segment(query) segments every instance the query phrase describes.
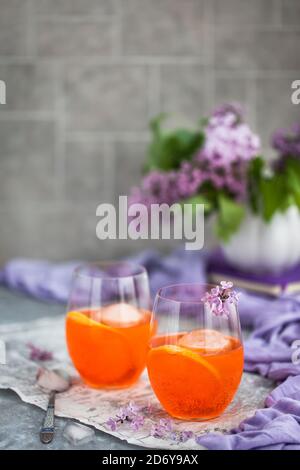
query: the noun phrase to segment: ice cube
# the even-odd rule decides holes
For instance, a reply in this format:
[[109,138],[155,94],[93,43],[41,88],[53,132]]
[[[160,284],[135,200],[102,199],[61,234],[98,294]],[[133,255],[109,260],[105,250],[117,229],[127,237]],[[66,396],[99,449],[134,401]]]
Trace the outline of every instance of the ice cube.
[[222,333],[215,330],[207,329],[203,329],[201,330],[195,330],[190,332],[183,335],[178,342],[178,345],[201,353],[210,354],[215,354],[219,352],[223,352],[231,349],[232,344],[230,338]]
[[68,440],[69,443],[76,446],[79,445],[84,445],[92,441],[95,437],[95,431],[91,428],[82,424],[77,423],[70,420],[66,425],[63,432],[63,437]]
[[142,313],[135,307],[129,304],[125,303],[116,303],[103,308],[101,312],[101,318],[102,322],[108,325],[113,326],[122,326],[131,324],[135,324],[140,322],[142,318]]
[[62,392],[67,390],[70,386],[70,379],[66,376],[62,376],[61,372],[52,370],[48,370],[42,368],[37,371],[37,384],[42,388],[46,390],[51,391]]

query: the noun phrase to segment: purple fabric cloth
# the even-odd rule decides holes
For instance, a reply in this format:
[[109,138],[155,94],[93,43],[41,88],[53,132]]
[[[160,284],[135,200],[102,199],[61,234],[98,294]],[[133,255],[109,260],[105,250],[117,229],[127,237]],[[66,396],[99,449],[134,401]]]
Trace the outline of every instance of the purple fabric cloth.
[[[231,435],[221,435],[210,434],[200,438],[198,442],[210,449],[251,449],[255,448],[272,449],[287,449],[300,448],[300,365],[292,364],[292,343],[300,338],[300,296],[289,296],[273,299],[242,292],[239,309],[242,325],[252,327],[252,332],[245,343],[245,370],[258,373],[276,381],[285,381],[270,394],[266,401],[267,408],[260,410],[251,418],[243,422]],[[16,259],[6,264],[0,274],[0,282],[9,287],[45,300],[66,302],[70,288],[73,270],[80,262],[55,264],[44,261],[35,261],[23,259]],[[149,275],[152,296],[162,286],[174,283],[189,282],[206,283],[207,254],[200,252],[190,252],[180,249],[163,258],[159,253],[151,251],[143,252],[130,260],[144,265]]]
[[278,299],[268,299],[243,293],[240,299],[240,309],[242,324],[252,326],[252,332],[245,343],[245,370],[251,372],[256,372],[275,381],[281,381],[288,377],[300,374],[300,365],[293,364],[291,358],[293,352],[292,347],[294,341],[300,339],[300,296],[284,296]]
[[23,259],[14,259],[6,264],[0,273],[0,282],[8,287],[33,296],[42,300],[51,301],[66,302],[68,297],[73,271],[80,262],[74,262],[58,264],[54,264],[46,261],[39,261]]
[[210,433],[197,439],[198,443],[210,449],[219,450],[248,450],[252,449],[269,450],[300,450],[300,375],[289,378],[272,392],[265,402],[268,407],[257,411],[254,416],[242,422],[238,428],[230,434],[224,435]]
[[212,273],[219,273],[223,274],[225,278],[230,278],[242,280],[249,282],[254,282],[259,284],[272,286],[276,285],[281,287],[283,291],[291,284],[299,282],[300,276],[300,266],[299,264],[282,272],[271,273],[262,271],[260,272],[248,272],[235,268],[228,263],[225,258],[222,250],[218,249],[210,254],[208,265],[208,271]]
[[[69,296],[73,270],[83,262],[78,261],[63,263],[51,263],[47,261],[20,259],[14,259],[6,264],[0,273],[0,283],[4,284],[10,288],[26,293],[43,300],[50,301],[66,302]],[[159,253],[155,251],[145,251],[127,260],[144,266],[148,272],[150,283],[151,293],[153,297],[159,288],[172,283],[193,282],[206,283],[205,265],[206,255],[198,252],[186,251],[181,248],[172,253],[172,255],[164,257]]]

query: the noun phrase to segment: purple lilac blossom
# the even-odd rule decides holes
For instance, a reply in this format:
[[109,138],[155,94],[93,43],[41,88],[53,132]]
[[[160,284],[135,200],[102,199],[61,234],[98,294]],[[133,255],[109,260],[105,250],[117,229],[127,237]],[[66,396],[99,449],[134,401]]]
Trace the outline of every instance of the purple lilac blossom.
[[112,431],[116,431],[117,428],[119,423],[118,422],[117,420],[111,417],[107,420],[106,424],[111,430]]
[[160,418],[159,424],[166,430],[164,431],[171,432],[173,429],[173,424],[172,420],[167,418],[168,419],[165,418],[161,419]]
[[184,200],[194,196],[200,192],[204,185],[209,185],[218,190],[222,189],[228,192],[237,200],[243,200],[246,195],[247,185],[246,174],[249,161],[257,155],[260,147],[260,142],[258,136],[252,132],[248,125],[243,123],[241,110],[235,106],[228,104],[216,110],[208,122],[206,129],[206,137],[204,147],[189,161],[184,161],[179,169],[166,172],[155,170],[145,176],[140,187],[132,188],[129,204],[142,203],[149,207],[153,204],[159,204],[166,203],[170,205],[176,202]]
[[194,433],[191,431],[176,431],[174,428],[174,423],[169,419],[160,419],[159,423],[152,425],[151,431],[151,435],[156,438],[165,439],[170,439],[170,440],[178,443],[182,442],[183,443],[194,437]]
[[260,147],[260,141],[258,136],[252,132],[249,126],[242,121],[242,115],[241,110],[234,106],[229,104],[218,108],[213,114],[206,128],[206,137],[204,145],[198,155],[199,161],[205,161],[213,168],[228,168],[233,162],[242,161],[249,161],[256,155]]
[[295,123],[289,130],[280,128],[273,134],[272,141],[272,145],[275,150],[277,150],[282,157],[291,156],[295,157],[300,158],[300,123]]
[[130,426],[133,430],[138,431],[144,424],[144,417],[141,413],[141,408],[134,403],[135,402],[130,402],[127,406],[121,407],[115,417],[111,417],[107,420],[106,424],[110,429],[112,431],[116,431],[119,426],[125,422],[128,422]]
[[183,431],[179,433],[179,441],[181,442],[185,442],[194,437],[194,433],[191,431]]
[[140,415],[135,415],[131,420],[130,425],[133,430],[138,431],[144,424],[144,420],[145,420],[144,416]]
[[214,315],[219,316],[225,315],[228,317],[230,313],[230,304],[237,304],[238,300],[238,294],[232,289],[233,285],[232,282],[225,281],[221,281],[220,285],[213,288],[208,292],[206,292],[202,299],[203,302],[209,305],[211,311]]
[[155,423],[151,428],[151,434],[153,437],[160,438],[165,438],[172,435],[173,431],[173,422],[169,419],[161,419],[160,418],[159,423]]
[[155,425],[152,425],[150,433],[152,437],[159,438],[164,438],[166,435],[166,433],[165,429],[158,424],[153,424]]

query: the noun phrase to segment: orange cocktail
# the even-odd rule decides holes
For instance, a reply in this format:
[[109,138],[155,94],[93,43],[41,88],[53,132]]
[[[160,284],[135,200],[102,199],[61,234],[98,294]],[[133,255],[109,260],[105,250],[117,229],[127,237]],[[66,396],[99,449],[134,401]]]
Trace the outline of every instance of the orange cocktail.
[[126,387],[135,382],[145,367],[146,357],[149,350],[150,328],[150,312],[124,303],[117,303],[99,308],[87,308],[69,311],[66,320],[66,333],[68,350],[71,358],[82,379],[89,385],[93,387]]
[[74,365],[85,382],[92,387],[101,388],[127,387],[137,380],[145,366],[151,332],[150,319],[151,315],[149,311],[150,301],[149,283],[147,273],[144,267],[126,262],[102,262],[98,263],[88,263],[77,267],[74,272],[69,298],[66,321],[66,336],[69,353]]
[[211,419],[221,414],[231,401],[237,389],[241,379],[243,367],[243,348],[239,339],[224,334],[215,330],[205,329],[200,329],[187,333],[179,333],[173,336],[162,336],[153,338],[151,349],[148,354],[147,363],[149,378],[153,389],[158,399],[169,414],[175,417],[185,419]]
[[243,354],[242,337],[237,306],[238,296],[230,281],[222,281],[220,285],[182,284],[168,286],[159,290],[154,301],[152,316],[152,322],[157,325],[157,331],[150,341],[150,350],[147,356],[147,366],[149,378],[153,389],[158,399],[164,408],[170,415],[182,419],[191,419],[202,420],[215,418],[223,412],[232,400],[238,388],[241,379],[243,368]]

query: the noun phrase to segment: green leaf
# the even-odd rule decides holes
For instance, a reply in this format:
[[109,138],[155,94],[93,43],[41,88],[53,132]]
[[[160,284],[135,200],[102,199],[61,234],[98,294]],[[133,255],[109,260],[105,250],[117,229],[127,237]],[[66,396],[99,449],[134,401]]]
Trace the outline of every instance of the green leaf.
[[216,228],[216,233],[219,239],[224,241],[228,241],[233,234],[237,231],[245,215],[245,210],[244,206],[234,201],[228,196],[221,193],[218,197],[218,204],[219,208],[217,221]]
[[294,205],[298,205],[298,203],[293,194],[287,193],[282,202],[280,209],[283,213],[284,212],[291,206]]
[[291,168],[287,168],[287,188],[290,193],[294,196],[295,201],[299,206],[300,204],[300,178],[295,171]]
[[183,160],[189,160],[202,145],[204,141],[204,135],[202,131],[195,131],[184,129],[177,129],[173,131],[163,132],[160,125],[167,115],[162,114],[152,121],[150,125],[152,132],[152,140],[148,148],[147,157],[146,171],[157,169],[167,171],[178,168]]
[[250,161],[248,171],[248,184],[249,202],[252,209],[254,213],[258,213],[260,209],[261,203],[261,197],[260,186],[265,165],[265,163],[262,157],[259,156]]
[[160,134],[161,130],[161,123],[166,119],[167,115],[166,113],[160,113],[159,115],[154,118],[150,121],[150,128],[153,134]]
[[194,214],[196,210],[196,205],[199,204],[203,204],[204,206],[204,210],[205,214],[207,214],[212,210],[213,206],[212,202],[206,197],[203,195],[197,195],[190,198],[184,200],[180,203],[183,205],[189,204],[193,213]]
[[300,162],[298,158],[291,157],[287,157],[285,160],[285,164],[286,168],[289,168],[293,170],[298,176],[300,179]]
[[297,205],[300,209],[300,162],[293,158],[289,158],[286,162],[285,172],[286,176],[286,181],[287,191],[290,195],[290,199],[293,199],[293,203]]
[[261,181],[260,186],[261,194],[262,198],[263,214],[264,219],[268,222],[270,221],[276,212],[282,210],[285,204],[286,199],[288,195],[286,191],[285,178],[284,174],[277,174],[270,178],[266,178]]

